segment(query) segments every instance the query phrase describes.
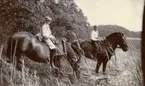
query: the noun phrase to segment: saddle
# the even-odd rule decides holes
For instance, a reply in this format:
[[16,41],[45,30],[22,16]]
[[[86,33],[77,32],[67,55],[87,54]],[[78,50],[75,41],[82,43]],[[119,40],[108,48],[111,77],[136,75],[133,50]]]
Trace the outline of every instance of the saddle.
[[35,36],[38,40],[42,42],[43,40],[43,38],[40,33],[36,34]]
[[[34,36],[40,41],[44,43],[45,43],[44,38],[45,37],[42,37],[40,33],[39,33]],[[56,46],[58,43],[58,42],[52,39],[50,39]]]
[[[44,38],[39,34],[41,33],[39,33],[34,36],[40,41],[44,43],[45,43]],[[59,52],[56,52],[56,56],[61,56],[66,55],[66,51],[64,52],[60,52],[59,48],[57,47]],[[57,41],[52,40],[52,41],[55,45],[59,45],[60,43],[61,42]],[[53,53],[50,48],[49,47],[50,53]],[[62,40],[64,44],[64,42],[66,41]],[[64,46],[63,46],[64,48],[66,47]]]
[[[97,48],[95,51],[96,52],[99,54],[109,54],[107,55],[111,56],[115,53],[114,52],[110,44],[111,43],[109,43],[104,39],[105,40],[93,41],[92,40],[92,45]],[[94,44],[95,41],[95,46]]]

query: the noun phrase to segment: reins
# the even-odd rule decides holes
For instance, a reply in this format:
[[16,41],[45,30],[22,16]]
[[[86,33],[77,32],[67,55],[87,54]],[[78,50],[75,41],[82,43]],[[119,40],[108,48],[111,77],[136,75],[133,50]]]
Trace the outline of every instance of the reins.
[[65,45],[66,41],[62,40],[63,52],[66,56],[67,53],[66,48],[66,43]]
[[[114,51],[112,46],[111,46],[110,42],[106,40],[106,38],[103,39],[108,42],[106,43],[108,44],[110,49],[112,49],[110,50],[114,52],[112,52],[115,57],[115,62],[116,60],[116,55],[115,51]],[[109,56],[106,49],[105,49],[108,60],[109,60]]]
[[[117,63],[116,65],[117,58],[116,54],[111,45],[109,41],[107,41],[108,44],[110,49],[112,49],[110,50],[114,52],[112,52],[115,57],[115,63],[117,69]],[[109,56],[106,49],[105,49],[108,60],[109,60]]]

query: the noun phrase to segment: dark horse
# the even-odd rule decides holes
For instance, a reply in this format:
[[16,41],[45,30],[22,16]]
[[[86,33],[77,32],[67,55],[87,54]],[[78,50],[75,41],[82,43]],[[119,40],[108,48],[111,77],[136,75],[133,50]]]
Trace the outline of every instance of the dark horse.
[[79,39],[74,41],[71,46],[72,46],[72,47],[77,54],[79,54],[80,50],[79,48],[78,50],[78,43],[83,51],[84,51],[85,57],[92,59],[96,61],[97,61],[96,70],[95,68],[96,73],[98,73],[100,65],[103,63],[103,73],[105,73],[107,63],[111,58],[111,56],[115,53],[115,49],[118,47],[122,49],[123,51],[127,51],[128,49],[127,41],[126,38],[123,33],[119,32],[114,32],[116,33],[113,33],[106,37],[105,38],[104,40],[98,42],[99,44],[98,48],[100,49],[96,52],[95,51],[95,47],[94,47],[92,42],[88,40]]
[[[35,36],[30,33],[26,32],[18,32],[14,34],[9,38],[9,39],[7,43],[8,44],[7,51],[7,56],[11,62],[14,59],[16,59],[16,67],[18,70],[22,70],[22,62],[21,58],[22,59],[24,55],[28,57],[29,58],[34,61],[39,62],[45,63],[50,62],[50,53],[51,53],[49,48],[45,43],[38,40]],[[60,62],[54,62],[55,67],[59,69],[60,64],[58,63]],[[60,61],[61,57],[59,57],[59,54],[56,61]],[[63,43],[61,43],[61,48],[63,48],[62,46],[64,46]],[[60,51],[58,48],[58,52],[60,55]]]

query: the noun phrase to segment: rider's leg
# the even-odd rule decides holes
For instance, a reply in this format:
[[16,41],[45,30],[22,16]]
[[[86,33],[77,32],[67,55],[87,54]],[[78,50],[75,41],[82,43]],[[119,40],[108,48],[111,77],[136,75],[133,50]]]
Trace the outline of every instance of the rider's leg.
[[53,49],[51,49],[50,56],[50,65],[54,68],[55,67],[54,62],[57,50],[56,52],[56,48]]
[[54,59],[56,55],[56,47],[50,39],[49,39],[45,40],[45,41],[49,47],[51,51],[50,54],[50,63],[52,67],[56,67],[54,65]]
[[96,55],[100,52],[99,47],[99,42],[97,41],[92,41],[93,45],[95,49],[94,54],[94,56],[98,56]]

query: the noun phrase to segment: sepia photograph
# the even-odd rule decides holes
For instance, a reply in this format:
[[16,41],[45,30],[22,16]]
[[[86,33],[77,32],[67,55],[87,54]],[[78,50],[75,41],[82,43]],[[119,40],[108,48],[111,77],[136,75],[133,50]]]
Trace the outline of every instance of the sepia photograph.
[[145,54],[143,46],[145,46],[145,35],[144,37],[145,32],[144,5],[144,0],[1,0],[0,3],[0,70],[0,86],[144,86],[145,76],[145,62],[144,58]]

